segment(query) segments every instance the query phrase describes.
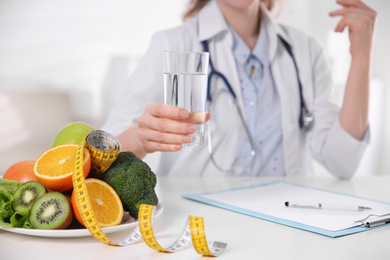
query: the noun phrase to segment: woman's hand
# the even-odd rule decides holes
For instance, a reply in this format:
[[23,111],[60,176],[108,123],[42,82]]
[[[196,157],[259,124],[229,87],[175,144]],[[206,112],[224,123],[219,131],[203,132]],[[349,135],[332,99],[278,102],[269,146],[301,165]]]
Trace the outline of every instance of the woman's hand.
[[350,49],[351,57],[351,63],[345,90],[344,99],[340,114],[340,122],[343,128],[353,137],[358,140],[363,140],[368,127],[369,88],[370,80],[371,52],[375,25],[377,14],[375,11],[359,0],[339,0],[336,2],[344,8],[330,13],[329,15],[333,17],[338,16],[342,17],[335,29],[336,33],[344,31],[345,27],[349,28]]
[[[148,153],[152,153],[158,151],[171,152],[181,150],[183,144],[190,143],[192,139],[191,134],[195,133],[195,128],[193,124],[198,124],[202,122],[189,120],[191,117],[189,112],[182,108],[161,104],[151,104],[146,107],[144,112],[138,119],[137,124],[127,130],[117,138],[121,142],[122,150],[129,150],[136,154],[139,158],[143,158]],[[204,121],[208,121],[211,115],[207,114],[203,120]]]
[[349,27],[349,37],[351,45],[350,48],[350,52],[353,57],[359,56],[368,57],[371,55],[371,51],[374,31],[375,24],[377,16],[377,12],[366,5],[366,4],[359,0],[337,0],[337,4],[341,5],[344,8],[331,12],[329,15],[333,17],[338,16],[342,17],[335,29],[335,32],[344,32],[345,27]]

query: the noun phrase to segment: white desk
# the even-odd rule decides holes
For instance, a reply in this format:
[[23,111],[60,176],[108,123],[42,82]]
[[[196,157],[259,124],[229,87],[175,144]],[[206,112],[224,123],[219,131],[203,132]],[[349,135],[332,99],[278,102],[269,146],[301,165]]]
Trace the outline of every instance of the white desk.
[[[262,183],[274,180],[265,178],[225,178],[221,179],[211,178],[159,178],[157,192],[161,202],[165,207],[163,214],[156,219],[153,228],[158,242],[163,246],[167,246],[172,243],[183,227],[188,215],[203,216],[205,221],[206,235],[208,242],[219,241],[228,243],[228,247],[218,259],[281,259],[285,260],[296,259],[343,259],[359,259],[370,260],[390,259],[390,226],[338,238],[332,238],[285,226],[240,214],[204,204],[184,199],[180,195],[186,193],[194,193],[212,191]],[[171,254],[157,252],[151,249],[143,242],[124,247],[112,247],[101,243],[91,237],[77,238],[41,238],[16,234],[0,230],[0,259],[8,260],[19,259],[37,259],[41,260],[50,259],[91,259],[95,260],[108,259],[202,259],[191,246],[179,252]],[[292,182],[344,193],[352,194],[384,201],[390,201],[390,176],[384,177],[357,177],[349,181],[341,181],[331,177],[327,178],[290,178],[285,180]],[[128,235],[131,230],[127,230],[107,235],[114,241],[119,241]]]

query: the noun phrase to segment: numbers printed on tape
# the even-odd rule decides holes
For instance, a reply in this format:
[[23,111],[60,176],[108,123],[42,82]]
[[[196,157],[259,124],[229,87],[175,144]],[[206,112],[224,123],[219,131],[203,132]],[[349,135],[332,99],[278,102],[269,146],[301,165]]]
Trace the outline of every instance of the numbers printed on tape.
[[110,165],[114,162],[118,155],[120,150],[120,144],[118,140],[114,137],[103,131],[99,130],[95,130],[90,134],[86,138],[86,144],[87,148],[90,152],[92,162],[92,166],[91,170],[94,175],[98,176],[107,169],[108,169]]
[[207,256],[211,256],[213,255],[208,248],[207,243],[204,232],[204,225],[203,218],[199,217],[190,216],[190,226],[193,245],[196,251],[200,254]]
[[73,178],[73,183],[76,200],[82,219],[85,225],[92,235],[98,240],[106,244],[111,245],[116,245],[105,236],[97,222],[93,212],[89,198],[84,176],[82,164],[83,160],[83,149],[85,144],[84,140],[79,146],[76,153],[75,166],[72,178]]
[[158,244],[153,232],[152,225],[153,215],[156,208],[152,205],[141,204],[138,219],[138,225],[133,232],[120,242],[114,243],[106,236],[98,224],[94,215],[91,205],[87,189],[83,172],[83,150],[86,146],[92,158],[92,168],[95,174],[99,175],[107,169],[114,162],[118,155],[120,150],[119,142],[109,134],[103,131],[96,130],[91,132],[79,146],[77,150],[72,178],[77,206],[79,208],[80,214],[85,225],[94,238],[103,243],[114,246],[125,246],[133,244],[143,238],[144,242],[150,247],[158,251],[171,253],[179,251],[183,249],[192,242],[197,253],[206,256],[218,256],[223,252],[228,244],[221,242],[214,242],[210,250],[205,237],[204,221],[202,217],[189,216],[185,225],[177,239],[169,247],[164,248]]
[[139,220],[139,228],[141,232],[143,238],[145,242],[150,247],[156,250],[163,252],[169,252],[171,253],[179,251],[185,248],[191,242],[191,238],[196,251],[200,254],[206,256],[217,256],[221,254],[226,247],[227,243],[218,242],[214,242],[211,250],[209,250],[206,240],[204,229],[203,218],[199,217],[189,216],[189,217],[182,231],[176,240],[170,246],[165,249],[159,245],[155,238],[152,228],[152,213],[155,206],[142,204],[140,208],[138,222]]

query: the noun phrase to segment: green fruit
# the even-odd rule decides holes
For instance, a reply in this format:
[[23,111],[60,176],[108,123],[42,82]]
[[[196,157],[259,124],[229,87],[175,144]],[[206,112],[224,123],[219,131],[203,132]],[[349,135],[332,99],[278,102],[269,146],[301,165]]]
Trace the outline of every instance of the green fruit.
[[73,212],[69,202],[65,195],[59,192],[49,192],[44,195],[37,200],[32,207],[30,211],[29,220],[32,227],[36,229],[44,229],[48,230],[55,229],[64,229],[68,227],[71,223],[73,219]]
[[21,211],[30,209],[37,200],[46,193],[46,189],[40,182],[36,181],[30,181],[25,183],[18,187],[13,196],[14,196],[13,204],[12,206],[15,211]]
[[90,132],[94,130],[92,127],[84,123],[80,122],[73,122],[63,127],[57,134],[55,138],[51,147],[54,147],[59,145],[68,144],[80,144]]

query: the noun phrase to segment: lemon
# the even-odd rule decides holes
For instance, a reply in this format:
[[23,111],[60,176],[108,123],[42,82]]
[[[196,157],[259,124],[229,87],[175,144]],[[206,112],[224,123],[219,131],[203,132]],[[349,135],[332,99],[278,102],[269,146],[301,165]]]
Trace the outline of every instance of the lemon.
[[53,142],[51,147],[53,147],[64,144],[80,144],[90,132],[94,130],[91,126],[85,123],[81,122],[73,122],[69,124],[64,126],[57,134]]

